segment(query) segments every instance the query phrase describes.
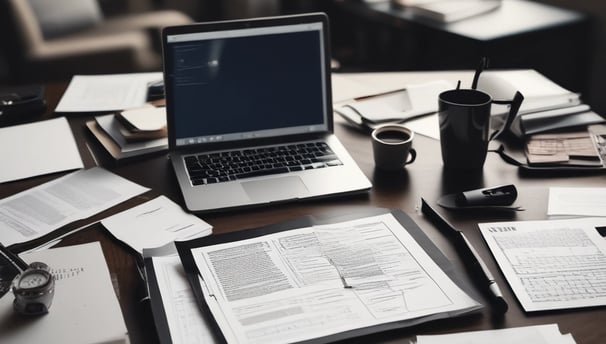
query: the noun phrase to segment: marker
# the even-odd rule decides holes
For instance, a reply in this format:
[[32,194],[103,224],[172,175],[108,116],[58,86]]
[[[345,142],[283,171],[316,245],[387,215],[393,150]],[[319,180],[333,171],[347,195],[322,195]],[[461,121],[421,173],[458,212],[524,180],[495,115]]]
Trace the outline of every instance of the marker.
[[496,281],[484,262],[466,237],[463,232],[457,229],[453,226],[436,211],[422,198],[422,204],[421,209],[422,213],[429,217],[434,224],[448,236],[454,240],[456,244],[466,249],[467,254],[464,258],[470,262],[475,269],[478,275],[483,277],[483,285],[489,292],[490,296],[490,300],[497,312],[504,313],[508,310],[508,306]]

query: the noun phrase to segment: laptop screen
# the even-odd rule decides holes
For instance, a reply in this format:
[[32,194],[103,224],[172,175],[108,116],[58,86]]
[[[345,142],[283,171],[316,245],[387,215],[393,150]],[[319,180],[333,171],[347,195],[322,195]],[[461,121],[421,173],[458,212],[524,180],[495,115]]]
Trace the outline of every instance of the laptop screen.
[[329,90],[327,90],[326,54],[322,21],[284,25],[207,31],[202,28],[201,32],[188,32],[176,34],[167,34],[165,44],[165,65],[165,74],[169,96],[169,123],[172,127],[173,143],[178,147],[202,144],[328,131]]

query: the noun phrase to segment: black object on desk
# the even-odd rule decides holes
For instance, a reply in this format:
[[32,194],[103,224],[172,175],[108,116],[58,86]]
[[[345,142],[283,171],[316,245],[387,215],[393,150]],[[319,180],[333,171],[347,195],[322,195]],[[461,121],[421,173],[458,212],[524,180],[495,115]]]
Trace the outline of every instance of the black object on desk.
[[25,86],[18,86],[7,88],[0,88],[0,127],[10,125],[21,123],[43,114],[46,109],[45,92],[45,87],[41,85],[29,85]]
[[9,291],[14,278],[28,268],[28,264],[26,263],[16,254],[7,249],[1,242],[0,245],[0,298],[6,294]]
[[466,250],[465,260],[472,264],[478,275],[483,278],[484,287],[489,291],[490,296],[490,300],[494,307],[494,310],[499,313],[505,313],[508,309],[508,305],[503,296],[493,276],[479,255],[475,250],[462,231],[455,228],[422,198],[422,213],[429,217],[434,224],[449,237],[453,239],[457,245]]

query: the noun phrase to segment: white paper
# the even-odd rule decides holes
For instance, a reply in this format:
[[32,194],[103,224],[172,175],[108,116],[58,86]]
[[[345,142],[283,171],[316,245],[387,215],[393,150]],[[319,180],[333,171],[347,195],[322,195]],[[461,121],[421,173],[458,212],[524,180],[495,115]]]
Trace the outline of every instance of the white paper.
[[88,112],[115,111],[139,107],[145,104],[147,98],[148,84],[155,81],[162,80],[163,76],[161,72],[152,72],[150,73],[110,74],[102,75],[75,75],[71,81],[55,110],[57,112]]
[[0,128],[0,155],[2,159],[2,168],[0,168],[0,183],[11,181],[57,172],[82,168],[83,164],[73,135],[65,116],[54,119],[2,128]]
[[135,250],[142,254],[144,248],[155,248],[177,241],[187,240],[212,234],[212,226],[194,215],[184,212],[181,207],[163,195],[152,200],[102,220],[103,226],[111,232],[113,236],[122,241]]
[[342,223],[291,230],[257,238],[193,249],[192,253],[206,285],[205,297],[228,342],[256,343],[294,342],[369,326],[427,316],[443,317],[478,309],[479,305],[453,283],[391,214],[387,214]]
[[557,324],[549,324],[547,325],[528,326],[522,327],[492,330],[476,331],[438,335],[423,335],[417,336],[417,344],[483,344],[487,343],[494,344],[518,344],[522,343],[543,344],[573,344],[575,341],[570,334],[562,335],[559,330]]
[[380,95],[362,99],[358,101],[347,104],[357,110],[357,112],[370,121],[375,122],[402,120],[418,116],[435,112],[438,110],[438,95],[445,90],[454,88],[449,82],[442,80],[438,80],[421,84],[407,85],[403,91]]
[[33,240],[76,220],[84,219],[124,201],[149,190],[99,167],[86,170],[80,170],[44,184],[0,200],[0,241],[6,246]]
[[606,226],[606,218],[580,218],[563,220],[487,223],[479,224],[480,230],[512,289],[525,310],[529,312],[537,311],[606,305],[606,241],[598,232],[596,227]]
[[100,244],[96,242],[80,245],[57,248],[21,255],[26,262],[42,261],[49,266],[55,279],[55,288],[54,297],[48,314],[35,317],[19,317],[14,314],[12,292],[0,298],[0,342],[16,344],[45,343],[79,344],[84,343],[128,343],[127,331],[119,303],[112,285],[109,272]]
[[216,342],[212,334],[211,328],[202,315],[190,286],[185,275],[179,256],[175,255],[160,257],[153,257],[152,260],[157,281],[160,292],[172,342],[173,344],[190,343],[192,344],[203,343],[211,344]]
[[405,122],[405,126],[412,130],[414,132],[440,141],[439,119],[437,114],[438,113]]
[[166,114],[166,109],[163,107],[145,106],[138,108],[122,111],[121,114],[129,123],[139,130],[144,131],[154,131],[161,130],[166,127],[167,123]]
[[567,215],[590,216],[606,216],[606,188],[593,187],[591,188],[578,188],[556,187],[550,187],[549,192],[548,215]]

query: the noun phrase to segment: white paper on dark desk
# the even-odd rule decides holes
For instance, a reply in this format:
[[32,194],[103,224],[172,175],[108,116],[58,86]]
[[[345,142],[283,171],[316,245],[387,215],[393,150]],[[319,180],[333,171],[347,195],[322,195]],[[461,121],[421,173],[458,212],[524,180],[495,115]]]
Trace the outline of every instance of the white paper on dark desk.
[[72,132],[68,122],[63,116],[53,119],[3,128],[0,128],[0,154],[2,161],[0,172],[0,183],[22,179],[40,175],[82,168],[83,164]]
[[145,250],[144,255],[151,257],[164,311],[164,315],[154,313],[154,317],[161,316],[165,316],[169,328],[172,344],[199,343],[214,344],[216,342],[212,333],[211,327],[202,316],[201,311],[198,307],[194,294],[186,277],[182,264],[178,255],[160,256],[153,256],[153,250]]
[[65,113],[74,112],[100,112],[115,111],[139,107],[147,101],[148,84],[155,81],[162,80],[163,77],[161,72],[151,72],[149,73],[109,74],[103,75],[76,75],[72,79],[55,110],[57,112]]
[[[524,95],[524,100],[518,112],[518,116],[535,112],[572,107],[581,104],[580,98],[580,94],[569,91],[538,72],[530,69],[522,70],[486,71],[480,75],[478,81],[478,89],[487,93],[495,100],[512,100],[517,90]],[[507,107],[499,105],[494,105],[492,114],[508,113]]]
[[526,312],[585,307],[602,306],[606,305],[606,241],[598,232],[596,227],[606,226],[606,218],[593,217],[561,220],[504,222],[479,224],[481,232],[499,266],[522,306]]
[[203,290],[206,301],[221,328],[227,342],[263,343],[304,341],[346,331],[400,321],[413,321],[422,317],[435,318],[454,316],[477,310],[480,306],[450,279],[397,220],[390,213],[351,221],[308,227],[275,233],[255,238],[192,249],[194,260],[205,283]]
[[86,244],[56,248],[28,254],[23,254],[22,258],[29,263],[36,261],[44,262],[51,268],[51,272],[55,278],[55,289],[54,298],[48,314],[30,318],[20,317],[14,314],[12,293],[0,298],[0,343],[7,344],[55,343],[70,344],[93,343],[128,343],[127,330],[118,300],[111,281],[110,274],[100,244],[96,242]]
[[163,195],[152,200],[107,218],[101,221],[104,227],[108,230],[118,239],[122,241],[138,252],[142,254],[144,248],[154,248],[166,245],[176,240],[178,241],[187,240],[212,234],[212,226],[194,215],[185,212],[181,207]]
[[548,215],[587,216],[602,216],[606,217],[606,187],[581,188],[563,187],[550,187],[549,192]]
[[571,334],[561,334],[556,323],[555,324],[539,325],[500,329],[463,332],[449,334],[435,335],[427,335],[417,336],[417,344],[482,344],[486,343],[497,344],[527,343],[540,344],[574,344],[575,342]]
[[86,170],[81,170],[6,198],[0,200],[0,242],[7,246],[36,239],[71,222],[86,218],[149,190],[149,189],[132,182],[99,167]]
[[426,83],[413,85],[408,85],[403,90],[380,95],[372,96],[348,103],[345,107],[353,107],[359,115],[369,122],[376,123],[394,121],[401,121],[419,116],[425,114],[429,114],[438,111],[438,94],[453,87],[450,83],[444,80],[439,80]]

